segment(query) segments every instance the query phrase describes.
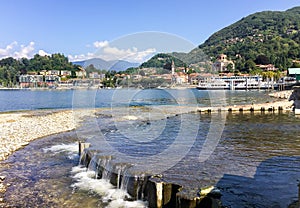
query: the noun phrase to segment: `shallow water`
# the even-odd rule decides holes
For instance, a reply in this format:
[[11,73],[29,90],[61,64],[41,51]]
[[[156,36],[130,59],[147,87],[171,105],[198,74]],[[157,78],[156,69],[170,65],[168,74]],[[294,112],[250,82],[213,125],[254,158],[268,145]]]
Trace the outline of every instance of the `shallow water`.
[[[127,123],[123,120],[111,120],[114,118],[104,114],[98,115],[97,121],[105,142],[114,147],[114,152],[127,156],[119,159],[118,154],[114,155],[117,162],[133,163],[135,172],[149,172],[154,173],[162,167],[169,166],[162,173],[165,180],[174,183],[193,189],[209,185],[216,185],[221,191],[223,205],[230,207],[286,207],[298,198],[297,179],[300,179],[300,138],[299,133],[300,119],[291,114],[275,114],[271,113],[261,114],[227,114],[224,129],[221,137],[211,155],[203,162],[199,162],[199,153],[203,147],[213,115],[195,113],[173,116],[163,119],[150,119],[148,124],[140,120],[131,120]],[[77,145],[78,137],[84,133],[88,138],[99,137],[99,131],[87,128],[92,122],[86,122],[84,126],[76,131],[52,136],[35,141],[23,149],[13,154],[7,161],[1,162],[0,175],[7,176],[5,183],[10,184],[5,195],[5,207],[117,207],[129,203],[125,207],[132,207],[145,206],[145,202],[131,202],[136,204],[124,201],[124,192],[117,190],[105,181],[95,179],[92,172],[87,172],[78,166]],[[198,124],[196,137],[188,151],[183,147],[187,145],[184,139],[194,135],[193,129],[184,131],[185,134],[177,134],[181,131],[178,126],[185,122],[189,127]],[[172,160],[174,155],[170,154],[169,157],[151,157],[172,149],[174,142],[182,148],[176,148],[176,155],[183,155],[179,161]],[[147,132],[151,139],[140,142],[136,140],[136,131],[145,136]],[[103,154],[111,155],[111,149],[108,151],[99,146]],[[161,132],[162,121],[166,127]]]

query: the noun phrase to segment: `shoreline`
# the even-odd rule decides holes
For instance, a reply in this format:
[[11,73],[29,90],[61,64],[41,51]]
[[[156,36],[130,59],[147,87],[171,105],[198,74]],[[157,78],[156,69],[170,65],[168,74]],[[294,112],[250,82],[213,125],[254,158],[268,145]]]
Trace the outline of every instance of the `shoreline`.
[[[166,87],[162,87],[146,88],[130,87],[124,86],[126,87],[120,86],[122,87],[104,88],[100,88],[96,86],[88,86],[90,87],[84,86],[71,86],[67,87],[63,86],[59,86],[54,88],[44,87],[39,87],[35,88],[31,87],[26,88],[16,87],[8,88],[10,87],[0,87],[0,91],[53,91],[58,90],[56,91],[65,90],[92,90],[111,89],[116,89],[114,90],[121,89],[128,89],[126,88],[133,89],[180,89],[195,89],[200,90],[196,88],[199,85],[195,85],[189,84],[191,85],[172,85]],[[253,89],[255,92],[255,90],[260,91],[270,91],[270,89],[263,89],[257,90],[259,89]],[[248,91],[245,89],[239,90],[229,90],[225,89],[225,91]],[[206,89],[202,91],[206,91],[213,90],[215,89]],[[271,90],[274,92],[281,92],[283,91]]]

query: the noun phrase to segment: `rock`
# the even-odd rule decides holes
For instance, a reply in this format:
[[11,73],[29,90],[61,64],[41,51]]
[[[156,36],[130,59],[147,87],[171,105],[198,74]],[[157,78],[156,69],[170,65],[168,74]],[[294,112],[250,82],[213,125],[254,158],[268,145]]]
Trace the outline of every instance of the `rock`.
[[6,176],[0,176],[0,181],[4,181],[6,178]]

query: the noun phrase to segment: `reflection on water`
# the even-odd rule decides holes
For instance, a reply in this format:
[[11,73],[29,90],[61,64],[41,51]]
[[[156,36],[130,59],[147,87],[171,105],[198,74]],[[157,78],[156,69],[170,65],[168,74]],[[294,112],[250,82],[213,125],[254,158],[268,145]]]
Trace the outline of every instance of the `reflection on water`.
[[[300,119],[296,118],[290,114],[275,114],[271,113],[261,114],[228,114],[224,131],[221,139],[212,155],[204,162],[199,162],[199,153],[206,138],[212,115],[194,113],[185,115],[185,119],[190,125],[199,124],[198,132],[193,145],[188,153],[176,164],[163,173],[164,179],[193,189],[208,185],[215,185],[221,189],[223,204],[230,207],[285,207],[297,199],[297,179],[300,179]],[[16,207],[103,207],[107,205],[106,195],[88,188],[81,188],[75,185],[78,181],[71,171],[78,165],[78,159],[75,155],[74,143],[77,139],[76,132],[69,132],[35,141],[25,148],[12,155],[7,161],[1,163],[0,174],[8,176],[5,182],[11,184],[8,189],[5,198],[7,206]],[[127,123],[123,120],[115,120],[111,115],[98,115],[98,123],[101,127],[101,131],[108,143],[124,154],[128,154],[137,161],[125,161],[136,164],[135,169],[140,164],[149,164],[149,169],[155,170],[155,165],[160,166],[162,161],[147,161],[148,157],[169,148],[174,141],[176,130],[181,121],[181,116],[150,120],[150,124],[141,120],[131,120]],[[155,133],[155,128],[152,135],[157,135],[151,143],[151,140],[138,143],[133,132],[141,132],[142,136],[147,136],[144,130],[154,125],[160,125],[163,121],[167,127],[165,131]],[[90,136],[99,136],[93,134],[93,129],[88,129],[86,125],[80,132],[89,132]],[[59,149],[57,145],[62,143],[72,145]],[[105,155],[106,150],[99,147]],[[122,162],[122,158],[117,158],[118,162]],[[126,128],[125,132],[119,127]],[[185,145],[182,138],[182,145]]]

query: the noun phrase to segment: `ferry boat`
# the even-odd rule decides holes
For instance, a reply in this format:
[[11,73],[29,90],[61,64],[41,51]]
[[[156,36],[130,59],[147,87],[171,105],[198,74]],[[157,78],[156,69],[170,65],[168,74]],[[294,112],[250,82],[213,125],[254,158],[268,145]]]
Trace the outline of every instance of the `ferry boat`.
[[198,84],[197,89],[202,90],[241,90],[262,89],[273,89],[276,87],[276,83],[273,81],[263,81],[262,77],[260,76],[233,76],[229,77],[223,76],[225,77],[212,77],[200,79]]

